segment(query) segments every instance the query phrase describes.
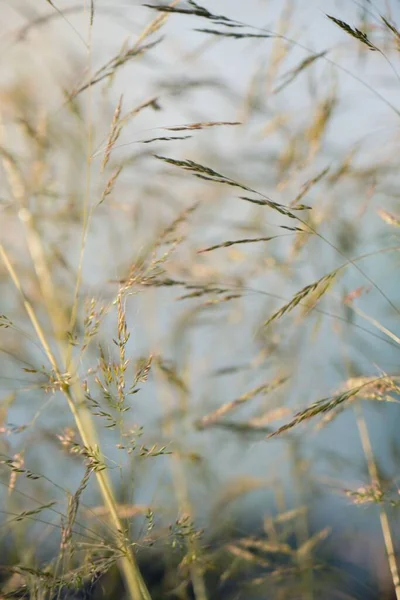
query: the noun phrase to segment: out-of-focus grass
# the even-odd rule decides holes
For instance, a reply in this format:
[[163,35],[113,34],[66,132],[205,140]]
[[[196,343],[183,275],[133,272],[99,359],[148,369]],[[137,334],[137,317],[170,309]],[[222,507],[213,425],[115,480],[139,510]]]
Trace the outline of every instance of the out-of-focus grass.
[[[395,62],[400,37],[393,18],[367,6],[351,25],[346,17],[327,15],[323,36],[340,32],[339,44],[311,51],[298,33],[302,8],[289,1],[268,30],[256,22],[265,15],[256,2],[245,23],[221,9],[189,2],[137,7],[132,35],[114,50],[111,33],[121,15],[127,24],[130,13],[89,1],[85,7],[50,3],[10,6],[4,40],[1,88],[1,349],[2,353],[1,448],[4,517],[2,543],[3,596],[58,597],[68,589],[86,587],[103,575],[111,591],[115,565],[121,570],[129,598],[245,598],[342,597],[347,583],[325,558],[333,522],[314,528],[312,509],[324,510],[326,480],[350,502],[375,505],[386,555],[386,575],[374,574],[400,597],[392,513],[399,505],[392,463],[398,461],[398,446],[391,433],[375,443],[367,424],[371,417],[385,424],[395,420],[399,393],[397,264],[399,212],[396,186],[395,133],[363,129],[356,143],[347,141],[360,110],[359,100],[375,99],[395,131],[400,109],[368,78],[370,62],[399,85]],[[251,519],[254,511],[263,522],[255,533],[239,532],[237,506]],[[343,77],[361,90],[350,117]],[[155,574],[148,565],[156,560],[163,564]],[[346,444],[344,435],[361,441]],[[351,410],[356,419],[344,421]]]

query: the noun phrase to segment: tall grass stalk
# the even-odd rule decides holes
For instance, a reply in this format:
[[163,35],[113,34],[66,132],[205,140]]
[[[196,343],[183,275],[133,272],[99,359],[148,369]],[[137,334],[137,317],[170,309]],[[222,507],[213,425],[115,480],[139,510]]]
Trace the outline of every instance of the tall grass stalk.
[[60,390],[63,392],[78,429],[82,441],[89,456],[96,457],[100,462],[100,468],[94,469],[97,480],[105,505],[109,512],[111,522],[115,529],[115,540],[123,552],[123,556],[120,560],[121,568],[124,575],[128,591],[132,600],[152,600],[142,577],[133,552],[131,544],[124,534],[124,528],[118,515],[117,504],[112,489],[111,483],[106,470],[101,465],[102,459],[99,455],[99,445],[95,429],[93,425],[91,414],[87,408],[85,402],[79,382],[69,379],[69,375],[60,368],[48,342],[34,310],[29,300],[24,293],[20,281],[4,247],[0,243],[0,253],[6,268],[23,301],[24,306],[58,381]]
[[[396,600],[400,600],[400,583],[399,570],[393,537],[390,525],[388,513],[384,503],[379,503],[378,508],[379,512],[379,516],[387,558],[396,598]],[[381,482],[373,450],[366,420],[361,406],[356,404],[355,411],[357,424],[362,445],[367,464],[371,486],[381,489]]]
[[[233,583],[232,597],[301,598],[313,600],[327,592],[317,549],[330,533],[329,526],[314,532],[308,508],[315,483],[304,447],[314,448],[314,460],[340,460],[340,452],[313,446],[308,436],[297,437],[297,428],[318,420],[318,432],[354,406],[360,439],[378,509],[392,587],[400,600],[400,585],[394,523],[390,523],[388,505],[399,508],[397,497],[386,498],[361,401],[397,402],[400,390],[398,373],[390,374],[371,356],[372,344],[359,344],[358,334],[392,352],[399,349],[400,339],[384,319],[398,319],[400,311],[386,280],[360,263],[367,259],[379,266],[400,250],[399,245],[360,250],[358,244],[371,242],[372,234],[361,218],[376,198],[399,202],[389,177],[396,170],[389,155],[370,162],[353,147],[342,149],[336,119],[341,100],[338,78],[327,84],[326,66],[351,77],[398,120],[400,110],[372,85],[332,59],[333,47],[314,51],[289,35],[295,23],[295,2],[285,0],[275,31],[215,13],[200,2],[145,3],[140,9],[157,16],[96,71],[94,23],[104,7],[93,0],[83,0],[85,37],[65,17],[75,9],[60,10],[50,0],[46,3],[84,45],[83,79],[62,87],[66,117],[78,127],[67,141],[59,111],[37,123],[38,106],[21,88],[4,88],[5,108],[0,111],[0,156],[7,192],[0,192],[0,209],[21,227],[32,282],[26,283],[23,261],[17,263],[18,250],[0,239],[0,257],[24,310],[24,317],[39,343],[30,355],[32,338],[21,328],[26,340],[0,350],[21,365],[25,374],[23,391],[56,392],[65,399],[81,440],[38,424],[38,414],[53,417],[48,400],[28,424],[9,424],[7,410],[18,396],[18,384],[0,406],[1,464],[12,468],[8,489],[11,508],[6,526],[21,521],[26,539],[30,519],[42,522],[42,510],[52,510],[61,520],[61,550],[43,568],[35,569],[36,547],[14,566],[30,577],[32,598],[41,584],[50,595],[86,576],[109,573],[114,562],[118,564],[130,600],[158,600],[157,591],[149,591],[137,562],[133,519],[144,514],[148,520],[143,545],[167,544],[167,573],[158,593],[187,599],[208,600]],[[68,460],[85,461],[85,473],[75,494],[68,494],[66,517],[47,500],[19,513],[11,504],[15,497],[40,503],[17,488],[17,477],[24,473],[24,452],[35,437],[68,453]],[[400,79],[380,36],[386,33],[396,51],[400,48],[400,33],[390,19],[376,14],[369,2],[373,23],[351,24],[327,14],[324,23],[358,46],[361,57],[371,56]],[[224,68],[213,80],[209,56],[214,42],[239,45],[238,65],[261,47],[263,56],[245,93]],[[338,355],[331,352],[339,325],[354,333],[355,352],[348,370],[367,376],[349,378],[333,393],[319,368],[326,352],[325,368],[333,380]],[[146,498],[140,508],[134,504],[154,460],[164,453],[170,467],[173,491],[155,508]],[[100,115],[108,91],[119,81],[116,73],[145,54],[137,79],[149,67],[150,78],[106,105],[115,107],[108,138]],[[262,497],[263,521],[255,535],[240,531],[229,509],[265,487],[274,498],[273,506]],[[76,521],[81,498],[93,473],[104,505],[92,509],[92,515],[109,518],[113,541]],[[200,505],[191,490],[200,485],[193,457],[210,488],[212,543],[205,543],[195,521]],[[85,280],[91,232],[110,251],[102,265]],[[78,182],[63,181],[63,159],[78,148],[83,159],[76,169]],[[133,501],[120,503],[109,470],[122,469],[128,460],[130,477],[121,478],[121,495],[128,491]],[[389,225],[395,238],[400,222],[396,209],[378,209],[384,238]],[[55,19],[46,13],[36,16],[20,30],[17,41]],[[180,54],[182,22],[195,40],[200,33],[207,42]],[[211,497],[213,468],[223,481],[229,468],[232,476],[215,503]],[[385,318],[374,317],[376,307],[358,308],[370,290],[383,305]],[[291,108],[291,89],[305,76],[309,93]],[[171,503],[179,514],[174,526],[156,528]],[[155,121],[141,125],[119,140],[142,111]],[[117,306],[118,335],[109,332],[107,318]],[[151,374],[146,403],[132,400]],[[148,419],[155,423],[157,444],[147,445]],[[285,463],[275,459],[274,442],[287,450]],[[310,349],[325,323],[323,316],[330,319],[319,340],[321,352]],[[0,313],[1,332],[13,327],[9,317]],[[290,419],[289,401],[306,402]],[[170,69],[167,43],[173,38],[174,71]],[[215,92],[216,105],[204,103],[204,90]],[[326,397],[313,401],[314,388],[327,388]],[[176,28],[158,33],[172,15]],[[69,244],[77,248],[76,266],[71,265]],[[47,366],[39,367],[38,346],[45,353]],[[132,90],[137,96],[124,115],[126,100]],[[81,319],[82,297],[87,297],[89,310]],[[195,70],[205,51],[205,70]],[[98,155],[104,154],[98,173],[94,169]],[[108,458],[102,436],[112,443]],[[15,439],[30,428],[20,447]],[[127,328],[133,318],[136,339]],[[249,447],[255,462],[246,462]],[[210,586],[216,572],[217,592]],[[272,45],[268,63],[264,48]],[[47,568],[52,587],[45,586]],[[162,407],[151,405],[156,395]]]
[[[45,352],[73,416],[82,441],[89,455],[95,456],[100,453],[99,442],[90,411],[87,407],[82,388],[74,375],[69,373],[72,345],[68,341],[67,334],[74,329],[77,313],[79,292],[81,281],[84,252],[90,217],[89,213],[90,199],[92,143],[91,103],[91,86],[88,88],[88,112],[89,116],[88,129],[86,187],[84,204],[81,248],[73,307],[69,324],[57,297],[39,233],[36,228],[34,219],[28,208],[28,197],[23,180],[10,157],[3,155],[3,164],[20,218],[25,230],[27,243],[47,312],[49,316],[61,355],[62,365],[52,351],[33,308],[23,291],[21,283],[3,245],[0,246],[0,253],[10,276],[22,297],[25,308]],[[116,541],[123,551],[123,557],[119,560],[131,600],[150,600],[151,598],[140,572],[130,543],[123,532],[124,528],[118,514],[116,501],[109,476],[104,468],[94,469],[104,503],[108,509],[111,522],[114,528]],[[91,35],[93,18],[92,13],[89,20],[88,47],[89,76],[91,73]],[[2,129],[4,139],[4,127]]]

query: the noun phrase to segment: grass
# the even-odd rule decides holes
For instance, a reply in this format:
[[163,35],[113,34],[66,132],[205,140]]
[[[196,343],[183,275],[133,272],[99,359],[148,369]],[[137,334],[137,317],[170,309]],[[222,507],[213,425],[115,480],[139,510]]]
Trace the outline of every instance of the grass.
[[[374,75],[375,68],[398,87],[397,57],[400,34],[389,6],[383,16],[373,3],[351,3],[350,13],[319,15],[318,50],[303,44],[300,6],[288,1],[280,13],[254,4],[244,22],[225,9],[186,2],[142,4],[131,24],[131,13],[93,0],[78,6],[46,1],[40,8],[35,4],[7,7],[10,26],[5,33],[0,130],[2,232],[0,242],[2,389],[0,414],[3,513],[0,568],[2,597],[61,598],[69,594],[149,600],[168,596],[181,599],[363,597],[400,598],[399,561],[396,553],[399,451],[395,427],[399,395],[397,266],[399,222],[396,125],[400,111]],[[372,585],[359,593],[333,557],[350,553],[328,512],[332,502],[344,521],[360,504],[369,511],[361,526],[374,542],[375,564],[365,568]],[[357,129],[361,112],[380,110],[387,128]],[[135,31],[115,50],[116,23]],[[347,94],[346,85],[356,86],[356,100]],[[271,27],[259,26],[270,10]],[[372,516],[382,543],[369,527]]]

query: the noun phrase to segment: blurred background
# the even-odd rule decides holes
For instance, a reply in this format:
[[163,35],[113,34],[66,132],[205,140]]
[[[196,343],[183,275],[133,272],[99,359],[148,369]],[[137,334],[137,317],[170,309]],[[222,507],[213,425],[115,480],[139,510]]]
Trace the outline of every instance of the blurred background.
[[[400,598],[395,553],[398,546],[399,383],[399,227],[398,159],[400,10],[397,2],[268,0],[153,3],[2,0],[0,106],[0,224],[3,261],[0,265],[0,396],[3,518],[0,562],[9,595],[33,587],[31,570],[55,562],[69,498],[82,484],[84,468],[74,421],[23,300],[27,298],[54,354],[63,362],[59,340],[67,340],[66,384],[77,380],[91,412],[126,526],[139,545],[138,555],[154,598]],[[107,537],[106,515],[93,477],[86,483],[75,526],[77,546],[65,574],[77,568],[74,562],[102,560],[104,574],[114,561],[100,541]],[[324,412],[276,436],[267,437],[316,401],[339,398],[350,389],[354,392]],[[13,589],[10,580],[18,570],[19,580]],[[118,586],[116,576],[103,588]]]

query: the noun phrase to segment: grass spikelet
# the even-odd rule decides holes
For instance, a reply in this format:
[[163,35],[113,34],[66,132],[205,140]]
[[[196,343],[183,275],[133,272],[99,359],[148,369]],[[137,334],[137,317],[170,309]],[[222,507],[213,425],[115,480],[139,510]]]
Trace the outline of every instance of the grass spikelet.
[[317,104],[313,120],[306,132],[306,136],[309,141],[311,146],[310,151],[310,158],[314,157],[320,148],[323,137],[326,132],[335,108],[337,105],[337,96],[332,92],[318,104]]
[[341,20],[329,15],[326,15],[328,18],[349,35],[354,38],[358,40],[368,47],[372,51],[379,51],[379,49],[369,40],[368,35],[356,28],[353,29],[350,25]]
[[295,207],[298,203],[309,191],[313,187],[320,181],[321,181],[329,171],[329,166],[320,172],[313,178],[309,180],[302,186],[301,190],[291,204],[291,207]]
[[158,239],[157,245],[174,242],[177,238],[171,238],[172,234],[176,234],[178,227],[187,221],[188,217],[198,209],[201,203],[197,201],[191,205],[187,208],[183,209],[178,215],[172,222],[172,223],[165,228],[164,229],[159,236]]
[[211,35],[228,38],[232,38],[237,40],[242,39],[266,39],[276,37],[272,34],[258,34],[245,32],[238,32],[217,30],[213,29],[201,28],[195,28],[194,31]]
[[273,93],[276,94],[281,91],[296,79],[298,75],[315,63],[318,59],[326,56],[328,52],[327,50],[308,56],[296,67],[287,73],[283,76],[284,80],[281,84],[274,89]]
[[216,502],[212,510],[215,519],[219,518],[221,511],[226,510],[228,506],[244,495],[261,489],[271,487],[271,481],[255,477],[249,475],[245,475],[236,478],[229,484],[225,488]]
[[144,140],[141,140],[141,143],[147,144],[159,141],[167,141],[184,140],[189,139],[193,136],[165,136],[163,137],[156,137]]
[[275,210],[281,214],[293,219],[297,219],[296,215],[292,211],[292,210],[301,211],[310,209],[310,207],[305,205],[297,205],[294,209],[290,210],[287,206],[274,202],[263,194],[232,179],[219,173],[211,168],[191,160],[179,160],[159,155],[154,155],[154,157],[167,163],[188,171],[200,178],[211,182],[224,184],[257,194],[263,198],[254,198],[239,196],[242,200],[263,206],[267,206]]
[[30,510],[26,510],[13,517],[10,521],[14,521],[19,522],[25,520],[23,519],[31,518],[35,516],[40,514],[43,511],[52,508],[57,504],[54,500],[45,504],[39,506],[34,509]]
[[248,537],[250,538],[243,538],[240,543],[244,548],[261,551],[268,554],[279,554],[292,555],[293,551],[289,545],[285,543],[274,543],[262,540]]
[[[117,505],[117,510],[118,514],[121,519],[126,519],[141,515],[148,513],[152,509],[148,506],[144,505],[122,504]],[[83,509],[89,519],[102,518],[107,516],[108,512],[107,508],[101,504],[100,506],[92,507],[89,509]]]
[[297,555],[299,559],[303,559],[308,556],[312,555],[316,547],[330,535],[331,531],[331,527],[326,527],[316,533],[307,540],[299,547],[297,551]]
[[284,406],[280,406],[269,410],[260,416],[250,419],[247,424],[255,429],[263,427],[272,423],[276,421],[281,420],[289,414],[289,408]]
[[238,544],[228,544],[225,549],[236,557],[246,562],[254,563],[264,568],[268,568],[270,566],[270,562],[266,561],[267,560],[261,558],[255,554],[245,549]]
[[219,298],[209,299],[205,301],[205,302],[200,305],[204,308],[208,307],[215,306],[222,303],[228,302],[232,300],[238,299],[242,297],[240,293],[231,293],[226,295],[218,297]]
[[97,70],[89,80],[72,90],[67,96],[67,102],[69,103],[86,90],[105,80],[113,77],[118,69],[133,59],[141,56],[156,47],[161,41],[160,39],[142,45],[130,47],[123,47],[117,55]]
[[16,453],[13,458],[13,468],[11,469],[8,487],[8,493],[11,494],[15,488],[16,483],[18,474],[22,472],[21,470],[24,466],[25,462],[23,453]]
[[222,180],[226,179],[223,175],[214,170],[210,168],[200,164],[194,161],[188,160],[178,160],[163,156],[159,155],[153,155],[158,159],[163,161],[169,164],[182,168],[196,174],[206,175],[212,178],[216,177],[217,178]]
[[121,95],[118,101],[113,117],[110,130],[105,149],[104,153],[104,157],[101,165],[101,169],[103,172],[109,160],[112,149],[117,140],[119,136],[121,131],[120,118],[122,108],[123,96]]
[[81,497],[83,492],[86,488],[93,470],[92,466],[88,466],[77,490],[70,498],[68,504],[67,517],[65,525],[62,530],[61,542],[60,545],[62,552],[65,552],[70,545],[72,537],[72,531],[77,515]]
[[1,316],[0,314],[0,327],[6,329],[14,326],[12,322],[6,315],[2,314]]
[[[351,389],[332,397],[322,399],[314,403],[305,409],[298,412],[290,422],[284,425],[268,436],[269,438],[274,437],[295,427],[304,421],[309,420],[324,413],[330,412],[357,395],[367,386],[371,385],[371,381],[367,381]],[[378,382],[381,378],[376,378],[375,382]]]
[[5,458],[0,459],[0,464],[6,465],[13,472],[26,476],[26,478],[34,481],[42,478],[41,475],[34,473],[30,470],[24,469],[20,466],[21,463],[19,455],[15,458],[17,459]]
[[274,84],[278,77],[281,69],[293,49],[292,45],[287,43],[287,37],[293,25],[293,17],[295,10],[295,3],[291,0],[286,0],[282,3],[282,7],[280,14],[274,27],[275,36],[271,46],[268,64],[266,67],[266,90],[268,94],[273,93]]
[[392,401],[395,399],[389,394],[398,394],[400,391],[400,376],[390,376],[385,374],[379,379],[372,377],[354,377],[347,380],[345,384],[345,389],[351,389],[357,386],[362,386],[362,393],[358,394],[364,399],[368,399],[382,401]]
[[[271,200],[263,199],[257,199],[246,197],[241,196],[240,199],[249,202],[263,206],[267,206],[283,215],[293,219],[297,219],[296,215],[287,207]],[[292,210],[303,210],[306,208],[308,209],[309,207],[302,207],[298,206]]]
[[[142,41],[150,36],[160,30],[167,20],[169,16],[167,10],[165,12],[159,15],[152,21],[147,25],[139,36],[136,42],[135,46],[137,47]],[[177,4],[178,4],[180,0],[173,0],[169,5],[170,8],[173,8]]]
[[165,127],[161,128],[169,131],[176,131],[197,130],[205,129],[219,126],[233,126],[242,125],[242,122],[232,121],[212,121],[208,122],[201,122],[185,124],[185,125]]
[[386,27],[392,32],[395,38],[397,50],[400,50],[400,33],[398,29],[383,16],[381,14],[381,18]]
[[263,384],[252,389],[234,400],[224,404],[216,410],[198,420],[196,424],[198,429],[203,429],[217,422],[222,417],[228,413],[236,409],[243,404],[251,400],[260,394],[264,395],[269,393],[285,383],[287,381],[287,377],[281,377],[269,383]]
[[212,13],[207,9],[192,1],[193,0],[188,0],[188,4],[192,7],[190,8],[177,8],[173,6],[143,4],[148,8],[162,12],[179,14],[186,15],[191,15],[200,17],[217,22],[221,22],[224,24],[236,24],[236,22],[222,15],[217,15]]
[[180,391],[186,394],[189,392],[188,387],[186,383],[178,372],[177,366],[174,364],[166,361],[160,357],[154,357],[154,363],[158,368],[168,383],[175,388]]
[[314,307],[319,300],[326,292],[334,280],[340,269],[337,269],[319,279],[319,280],[302,288],[299,292],[297,292],[293,298],[270,317],[263,325],[267,326],[274,321],[280,318],[292,310],[306,299],[310,299],[310,305],[307,305],[309,309]]
[[[114,4],[89,1],[59,10],[57,0],[26,0],[4,20],[5,57],[0,94],[0,154],[4,175],[0,191],[1,244],[0,282],[5,302],[0,314],[0,467],[3,473],[4,568],[0,567],[0,598],[128,597],[132,600],[176,597],[206,600],[212,597],[324,598],[334,595],[363,596],[337,572],[327,574],[320,561],[321,551],[327,564],[341,545],[333,529],[333,544],[320,549],[330,529],[315,529],[314,512],[330,493],[314,467],[322,460],[331,471],[345,462],[348,479],[370,479],[349,497],[357,504],[376,503],[389,565],[383,587],[400,599],[396,550],[385,509],[400,508],[395,466],[400,451],[390,421],[399,404],[400,378],[393,353],[400,341],[393,332],[399,313],[395,274],[400,219],[396,205],[396,127],[375,127],[378,103],[364,103],[371,120],[359,111],[365,89],[397,120],[400,111],[389,100],[388,73],[376,72],[374,58],[400,82],[395,64],[400,36],[388,6],[386,19],[366,6],[356,28],[332,16],[326,21],[328,34],[341,42],[341,63],[335,64],[328,39],[318,39],[318,48],[307,47],[303,4],[298,0],[283,0],[269,16],[259,12],[251,25],[220,14],[218,3],[187,0],[144,0],[152,9],[121,23],[129,35],[121,42],[113,20],[121,16]],[[294,427],[310,419],[313,433],[346,411],[332,435],[355,416],[361,444],[345,438],[335,448],[331,438],[302,435]],[[336,371],[357,375],[319,396],[314,391]],[[260,440],[286,432],[284,442],[267,448],[268,461],[257,450]],[[232,67],[222,49],[237,40],[239,54]],[[372,445],[362,413],[364,408],[374,428]],[[19,576],[12,589],[5,580],[13,571]],[[304,405],[290,402],[303,389]],[[380,563],[384,545],[374,538]],[[356,54],[367,60],[361,74]],[[102,574],[101,589],[90,586]],[[197,527],[204,520],[206,541]],[[165,156],[167,142],[177,142]],[[147,569],[156,561],[161,570]]]
[[260,242],[267,242],[283,236],[271,236],[269,237],[252,238],[228,241],[218,244],[202,249],[198,250],[197,253],[200,254],[212,251],[217,249],[229,247],[235,245],[242,244],[246,244]]
[[132,109],[125,115],[121,119],[121,125],[126,125],[131,119],[137,115],[146,108],[150,108],[156,111],[161,111],[161,106],[159,103],[158,97],[154,96],[142,102],[134,108]]
[[187,284],[186,285],[183,281],[182,284],[189,292],[177,299],[180,300],[200,297],[209,294],[222,295],[226,294],[229,295],[232,291],[230,289],[217,287],[210,284],[199,285]]
[[383,209],[378,209],[377,212],[381,219],[385,222],[391,225],[393,225],[397,227],[400,227],[400,218],[387,211]]
[[[400,377],[393,376],[391,377],[386,375],[381,379],[377,379],[373,377],[355,377],[348,379],[342,387],[342,392],[353,388],[357,386],[364,385],[360,393],[352,397],[346,405],[358,399],[369,400],[382,402],[397,402],[395,395],[400,393]],[[317,428],[319,430],[331,423],[336,417],[342,413],[344,409],[344,405],[340,405],[335,409],[331,411],[321,418]]]
[[118,166],[114,171],[106,184],[100,200],[98,204],[98,206],[102,204],[106,198],[106,197],[110,195],[113,190],[115,184],[120,174],[123,169],[123,166]]

